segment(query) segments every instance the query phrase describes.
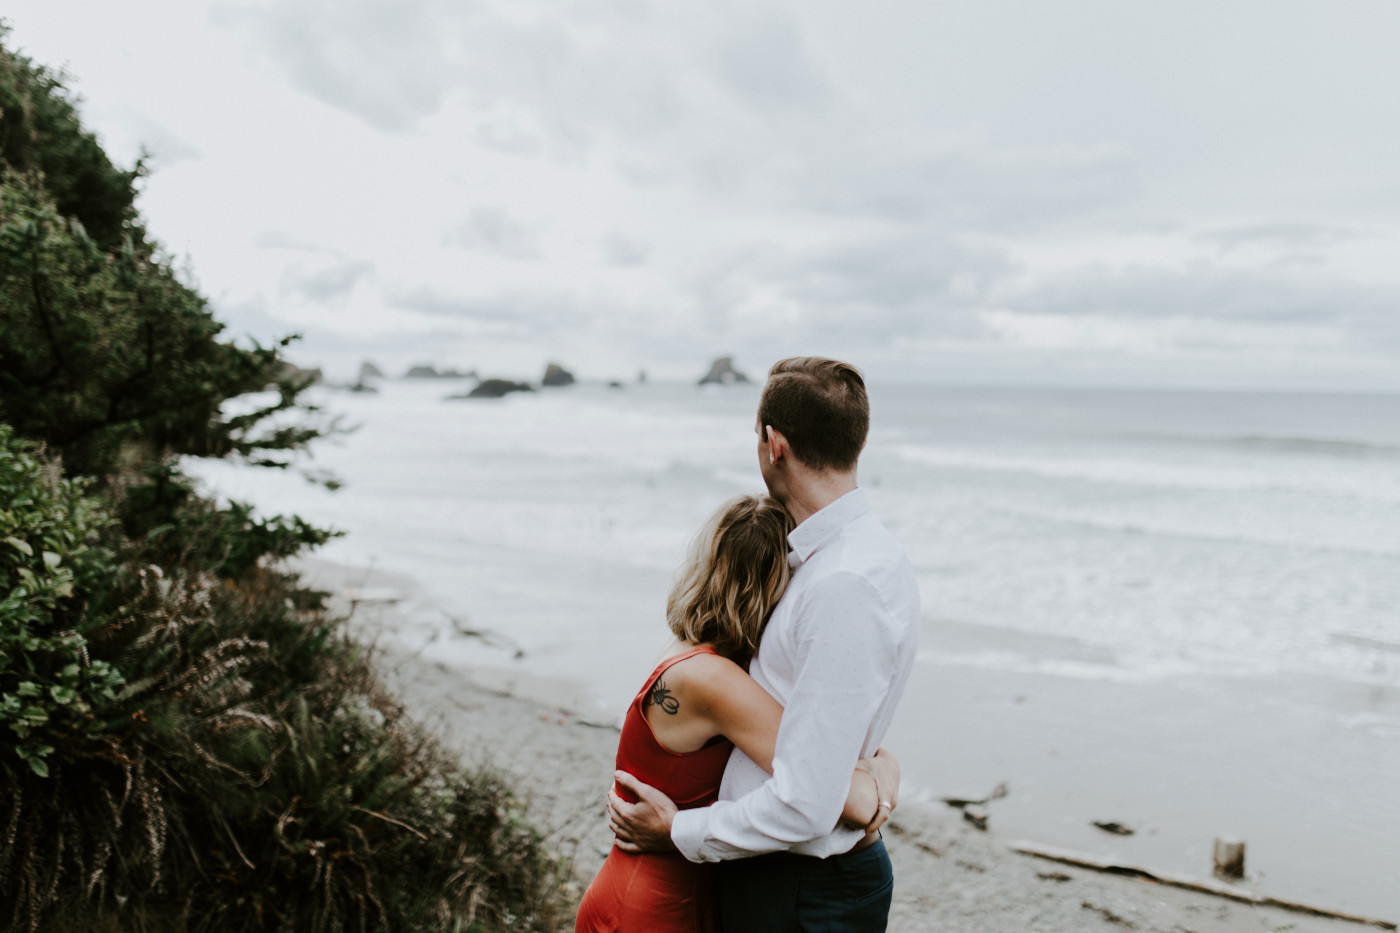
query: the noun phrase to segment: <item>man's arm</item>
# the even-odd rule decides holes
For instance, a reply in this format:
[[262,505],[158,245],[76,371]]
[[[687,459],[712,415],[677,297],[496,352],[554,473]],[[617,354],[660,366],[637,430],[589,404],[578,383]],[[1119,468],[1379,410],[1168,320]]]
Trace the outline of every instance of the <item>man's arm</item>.
[[794,688],[789,695],[778,734],[772,778],[741,799],[673,814],[670,837],[679,851],[692,861],[713,861],[781,850],[829,834],[836,827],[848,792],[852,770],[862,751],[872,722],[895,673],[898,635],[876,592],[865,579],[849,574],[836,574],[815,584],[805,595],[804,604],[796,608],[800,618]]
[[[678,810],[673,801],[662,792],[638,780],[627,772],[616,771],[615,782],[629,790],[637,800],[630,803],[610,788],[607,801],[609,827],[620,850],[634,853],[677,851],[671,835],[674,820]],[[884,749],[878,749],[874,756],[860,760],[850,780],[850,788],[842,816],[843,821],[863,821],[862,829],[868,835],[876,833],[890,817],[898,801],[900,770],[896,756]]]
[[618,849],[632,853],[676,851],[670,835],[677,807],[664,793],[639,781],[627,772],[617,770],[614,782],[627,788],[637,799],[636,803],[628,802],[618,795],[615,789],[609,789],[607,801],[610,829],[614,834]]

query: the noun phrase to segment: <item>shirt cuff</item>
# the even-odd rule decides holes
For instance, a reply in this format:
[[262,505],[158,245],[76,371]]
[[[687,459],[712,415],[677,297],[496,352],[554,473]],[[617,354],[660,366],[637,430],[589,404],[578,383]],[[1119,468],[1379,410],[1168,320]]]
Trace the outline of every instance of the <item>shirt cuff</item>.
[[671,838],[677,849],[688,861],[700,863],[704,861],[700,853],[707,830],[708,806],[678,811],[673,818],[671,833]]

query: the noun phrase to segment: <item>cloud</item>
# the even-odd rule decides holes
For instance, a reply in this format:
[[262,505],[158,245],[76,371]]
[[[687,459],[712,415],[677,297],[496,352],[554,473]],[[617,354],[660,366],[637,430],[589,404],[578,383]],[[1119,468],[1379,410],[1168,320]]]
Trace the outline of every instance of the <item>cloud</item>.
[[[352,113],[386,132],[412,132],[457,94],[482,113],[491,132],[499,132],[515,110],[548,133],[570,135],[587,122],[570,114],[592,94],[603,92],[610,101],[615,95],[600,64],[613,54],[614,72],[631,79],[649,56],[644,46],[630,51],[603,32],[588,41],[578,33],[579,20],[606,17],[608,4],[541,3],[528,8],[489,1],[407,0],[390,5],[373,0],[255,0],[219,2],[222,20],[241,29],[271,62],[284,69],[299,87],[326,103]],[[663,96],[667,80],[653,80],[632,87],[632,106],[615,118],[626,124]],[[579,116],[597,116],[587,106]]]
[[248,50],[284,72],[298,88],[331,106],[353,114],[386,133],[414,134],[448,109],[476,143],[514,154],[544,155],[573,162],[605,143],[620,147],[611,157],[633,163],[632,170],[671,172],[685,167],[690,156],[727,148],[734,137],[774,131],[766,124],[791,114],[821,116],[837,96],[799,21],[772,0],[644,5],[627,0],[547,0],[526,6],[504,0],[403,0],[395,5],[369,0],[215,0],[217,20],[240,31]]
[[[299,89],[390,134],[429,138],[450,124],[455,145],[462,139],[502,154],[568,165],[604,164],[631,189],[674,186],[697,191],[710,202],[925,225],[947,233],[1035,231],[1119,211],[1140,193],[1141,163],[1125,147],[1065,143],[1005,145],[972,129],[914,125],[883,119],[842,91],[804,21],[774,0],[647,5],[628,0],[546,0],[526,6],[501,0],[404,0],[390,8],[375,0],[218,0],[222,20],[237,27],[249,49],[286,74]],[[459,245],[490,249],[491,239],[471,221],[452,235]],[[531,249],[518,242],[503,253],[522,259]]]
[[941,308],[962,307],[979,302],[989,287],[1009,272],[1009,263],[999,251],[974,248],[944,236],[919,235],[864,241],[809,255],[791,268],[786,288],[794,298],[818,312],[840,317],[854,312],[891,315],[897,318],[922,314]]
[[602,243],[603,252],[608,262],[617,266],[639,266],[644,264],[650,254],[650,248],[646,243],[614,231],[604,237]]
[[241,2],[224,0],[211,6],[216,21],[243,29],[259,53],[286,69],[294,82],[315,97],[332,106],[353,112],[378,128],[393,132],[405,131],[441,107],[449,88],[438,78],[446,69],[448,48],[438,27],[440,12],[435,4],[411,0],[390,5],[373,2],[302,0],[295,2]]
[[985,304],[987,294],[1015,269],[1005,254],[996,249],[971,245],[939,234],[919,233],[852,241],[848,243],[797,250],[748,251],[714,267],[698,280],[695,290],[706,332],[719,338],[728,335],[819,335],[860,345],[884,345],[895,339],[985,330],[972,312]]
[[1221,255],[1243,247],[1259,247],[1297,251],[1326,248],[1357,237],[1357,231],[1321,223],[1291,223],[1279,219],[1230,227],[1218,227],[1196,235],[1196,240],[1219,248]]
[[1138,164],[1127,152],[1108,148],[1083,149],[1066,146],[1034,148],[998,148],[977,139],[947,141],[905,140],[880,135],[842,140],[825,149],[828,154],[807,161],[804,172],[791,177],[785,197],[794,204],[834,214],[873,216],[910,223],[931,223],[943,230],[1025,232],[1083,218],[1117,206],[1134,197],[1139,187]]
[[373,274],[374,264],[368,261],[353,261],[327,266],[311,272],[296,266],[285,268],[282,286],[283,293],[296,296],[314,303],[331,304],[344,301],[360,282]]
[[234,301],[213,301],[217,318],[227,326],[223,336],[237,340],[247,337],[267,345],[300,329],[291,323],[272,314],[265,296],[257,295]]
[[1122,267],[1091,266],[1048,278],[1001,297],[1006,307],[1022,313],[1127,318],[1196,318],[1237,321],[1296,323],[1301,322],[1335,322],[1338,327],[1400,332],[1400,286],[1350,282],[1331,276],[1308,276],[1277,270],[1239,269],[1199,262],[1176,267],[1139,265]]
[[820,114],[829,111],[837,96],[824,68],[815,55],[800,24],[790,13],[759,4],[730,7],[726,12],[740,15],[727,17],[727,26],[713,56],[715,72],[723,83],[741,99],[770,116],[794,111]]
[[514,220],[503,206],[475,206],[467,219],[447,230],[443,237],[443,245],[480,251],[518,260],[536,260],[541,258],[540,233],[535,226]]
[[284,251],[303,252],[336,256],[343,256],[342,252],[336,248],[325,246],[304,239],[298,238],[281,230],[270,229],[259,232],[254,239],[254,246],[259,249]]
[[411,286],[390,291],[384,298],[390,307],[417,312],[430,317],[448,319],[468,326],[471,330],[498,334],[507,333],[524,338],[536,338],[546,335],[578,318],[575,299],[570,295],[520,292],[502,292],[494,294],[461,294],[437,288]]
[[199,148],[183,138],[167,125],[134,105],[127,104],[118,108],[113,117],[121,122],[125,132],[121,135],[131,137],[149,156],[149,167],[155,170],[167,169],[181,163],[201,160],[206,156]]

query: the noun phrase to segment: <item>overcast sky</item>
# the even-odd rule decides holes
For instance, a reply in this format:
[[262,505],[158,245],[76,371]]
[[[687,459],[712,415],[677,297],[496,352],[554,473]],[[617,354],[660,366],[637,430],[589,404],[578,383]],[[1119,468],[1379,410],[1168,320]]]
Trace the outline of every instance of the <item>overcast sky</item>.
[[1208,2],[827,0],[8,0],[9,46],[71,73],[88,123],[124,165],[144,146],[154,166],[140,203],[152,232],[182,262],[234,335],[305,334],[294,356],[346,377],[367,357],[393,372],[418,361],[533,379],[553,359],[585,378],[696,377],[721,353],[757,376],[777,357],[814,352],[851,358],[877,380],[1400,389],[1400,5],[1386,0],[1237,0]]

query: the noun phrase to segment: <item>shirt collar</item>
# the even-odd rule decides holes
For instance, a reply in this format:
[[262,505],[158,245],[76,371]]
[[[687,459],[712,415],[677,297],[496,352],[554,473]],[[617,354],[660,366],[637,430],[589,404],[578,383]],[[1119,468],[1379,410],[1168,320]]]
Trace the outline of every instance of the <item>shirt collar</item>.
[[869,510],[863,490],[857,488],[834,501],[809,517],[788,534],[788,540],[791,550],[788,556],[789,567],[795,569],[809,559],[813,553],[835,536],[842,528]]

